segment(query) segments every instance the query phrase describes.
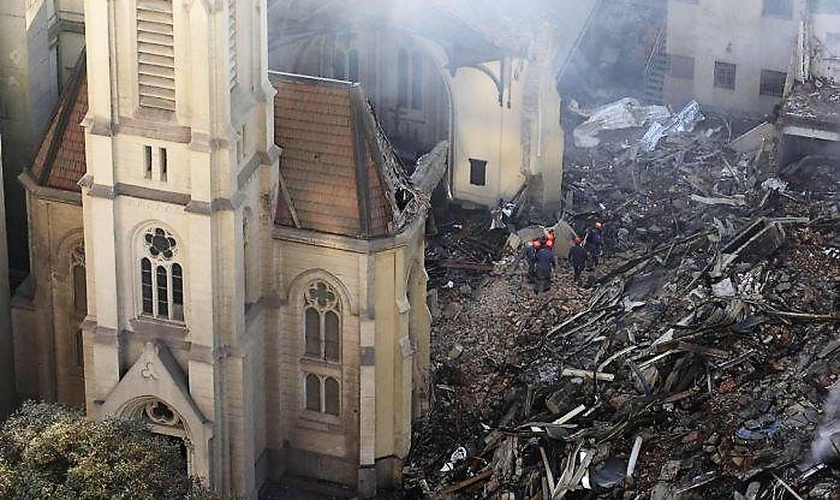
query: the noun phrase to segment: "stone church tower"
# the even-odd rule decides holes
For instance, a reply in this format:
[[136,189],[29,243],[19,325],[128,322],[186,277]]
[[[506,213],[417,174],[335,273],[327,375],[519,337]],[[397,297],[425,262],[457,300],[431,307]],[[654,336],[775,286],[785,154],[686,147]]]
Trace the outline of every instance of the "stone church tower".
[[[88,111],[84,120],[87,172],[81,180],[89,314],[84,324],[86,407],[90,417],[108,414],[146,415],[158,432],[185,438],[191,472],[210,480],[215,489],[253,494],[256,487],[254,431],[257,416],[250,407],[263,395],[255,393],[255,381],[261,379],[263,339],[246,320],[246,307],[259,299],[259,269],[243,271],[246,243],[257,221],[268,221],[276,189],[279,151],[273,140],[273,89],[267,79],[265,0],[162,0],[88,1],[85,15],[88,77]],[[259,261],[259,243],[252,250]]]
[[[182,444],[190,471],[218,490],[256,498],[262,485],[290,475],[341,484],[366,497],[400,482],[401,465],[411,445],[411,422],[428,408],[429,316],[425,301],[424,232],[429,196],[405,176],[358,83],[267,72],[265,0],[87,0],[85,12],[86,49],[57,104],[33,159],[20,176],[29,206],[30,260],[39,263],[14,296],[12,313],[16,387],[18,394],[85,407],[90,419],[115,414],[145,419],[153,430]],[[417,185],[435,185],[437,180],[421,179]]]

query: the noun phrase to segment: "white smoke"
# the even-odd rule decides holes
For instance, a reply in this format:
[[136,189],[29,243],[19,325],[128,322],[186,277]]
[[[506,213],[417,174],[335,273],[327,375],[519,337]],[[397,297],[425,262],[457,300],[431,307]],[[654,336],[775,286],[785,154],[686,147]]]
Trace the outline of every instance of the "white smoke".
[[822,464],[840,461],[840,381],[837,381],[831,390],[823,408],[823,420],[821,424],[818,428],[811,446],[810,454],[805,464],[806,467],[813,467]]

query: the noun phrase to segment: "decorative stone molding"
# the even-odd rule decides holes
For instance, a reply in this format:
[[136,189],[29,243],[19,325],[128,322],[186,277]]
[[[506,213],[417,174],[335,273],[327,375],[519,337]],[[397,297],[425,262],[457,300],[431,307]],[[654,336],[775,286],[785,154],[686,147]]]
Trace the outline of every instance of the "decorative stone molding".
[[183,432],[167,432],[161,429],[161,433],[183,437],[188,442],[190,473],[207,480],[210,474],[210,441],[214,433],[214,424],[204,416],[190,394],[184,373],[168,349],[163,344],[148,342],[141,355],[101,404],[97,418],[112,414],[128,416],[145,416],[154,424],[153,428],[157,433],[159,425],[165,428],[182,428]]

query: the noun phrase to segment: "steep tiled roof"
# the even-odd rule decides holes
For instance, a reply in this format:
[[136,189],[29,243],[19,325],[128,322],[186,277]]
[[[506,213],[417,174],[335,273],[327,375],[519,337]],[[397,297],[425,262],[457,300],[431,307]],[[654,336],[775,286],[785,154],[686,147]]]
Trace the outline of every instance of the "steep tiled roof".
[[293,210],[301,228],[354,237],[369,238],[392,234],[395,227],[388,189],[382,175],[382,152],[376,138],[375,121],[358,85],[346,82],[271,72],[270,79],[277,92],[274,103],[275,125],[275,141],[283,150],[280,162],[280,173],[288,195],[281,193],[276,216],[277,224],[295,227]]
[[39,185],[69,191],[81,191],[77,183],[86,172],[85,161],[85,137],[81,122],[87,112],[88,107],[87,78],[83,53],[70,81],[65,88],[55,108],[46,132],[28,169],[31,177]]

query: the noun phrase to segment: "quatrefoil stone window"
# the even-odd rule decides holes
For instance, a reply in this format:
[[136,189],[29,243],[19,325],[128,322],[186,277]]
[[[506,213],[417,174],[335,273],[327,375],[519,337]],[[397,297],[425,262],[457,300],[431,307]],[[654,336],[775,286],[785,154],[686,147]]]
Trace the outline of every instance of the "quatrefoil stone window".
[[325,310],[334,308],[336,304],[336,294],[325,282],[315,282],[310,287],[307,294],[307,303],[310,305],[316,305],[317,303],[318,308]]
[[150,230],[144,236],[144,241],[148,254],[154,258],[165,260],[170,260],[177,253],[177,241],[168,232],[163,229],[158,227]]
[[148,419],[157,424],[169,426],[175,426],[180,423],[180,419],[176,412],[175,412],[164,402],[158,400],[147,403],[144,409]]

